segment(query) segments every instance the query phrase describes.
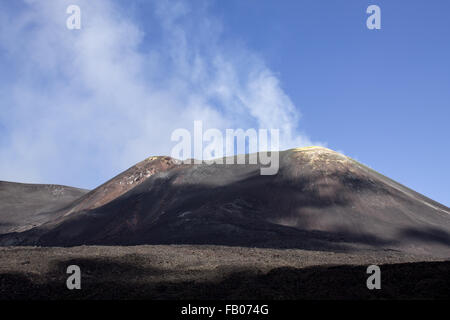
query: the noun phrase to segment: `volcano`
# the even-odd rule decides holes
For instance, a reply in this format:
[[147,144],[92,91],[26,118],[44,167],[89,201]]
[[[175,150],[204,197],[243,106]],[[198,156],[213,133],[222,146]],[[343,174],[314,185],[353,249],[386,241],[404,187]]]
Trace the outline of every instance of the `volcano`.
[[[279,152],[280,164],[278,175],[260,175],[260,164],[237,165],[207,164],[186,164],[169,157],[150,157],[102,185],[61,208],[57,209],[46,215],[46,221],[40,220],[36,226],[2,235],[0,241],[2,245],[27,245],[50,246],[170,244],[202,244],[270,248],[294,248],[325,251],[399,251],[414,254],[450,257],[450,209],[392,180],[346,156],[323,147],[306,147]],[[19,202],[13,211],[21,211]]]

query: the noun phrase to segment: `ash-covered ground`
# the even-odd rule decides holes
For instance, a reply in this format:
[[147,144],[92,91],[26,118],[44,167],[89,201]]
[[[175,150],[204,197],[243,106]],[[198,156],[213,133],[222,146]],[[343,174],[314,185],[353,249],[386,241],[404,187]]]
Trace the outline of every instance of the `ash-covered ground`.
[[[45,299],[210,299],[446,299],[450,298],[450,261],[441,261],[428,257],[410,255],[393,251],[379,251],[354,253],[309,251],[296,249],[268,249],[218,246],[180,245],[158,245],[154,246],[84,246],[67,248],[11,247],[0,248],[0,299]],[[365,272],[371,263],[381,267],[381,290],[369,290],[365,284],[370,275]],[[69,265],[78,265],[81,270],[81,290],[69,290],[65,283],[69,276],[66,272]]]

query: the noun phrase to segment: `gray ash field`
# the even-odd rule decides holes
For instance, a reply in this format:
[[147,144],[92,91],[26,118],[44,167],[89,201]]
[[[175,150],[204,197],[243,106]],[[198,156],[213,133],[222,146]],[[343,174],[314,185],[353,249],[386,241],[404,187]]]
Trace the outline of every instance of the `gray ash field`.
[[[280,167],[277,175],[265,176],[260,174],[261,165],[183,164],[169,157],[149,157],[90,192],[67,187],[43,186],[24,188],[22,184],[0,183],[0,255],[0,294],[2,299],[17,298],[55,299],[59,298],[102,299],[146,298],[151,299],[213,298],[224,299],[242,298],[295,299],[449,298],[450,209],[390,179],[346,156],[322,147],[307,147],[280,152]],[[65,288],[66,266],[77,263],[82,268],[83,288],[78,294]],[[374,292],[366,289],[366,267],[371,264],[382,265],[383,289]]]
[[[408,255],[397,252],[371,252],[354,254],[311,251],[292,249],[267,249],[217,246],[159,245],[126,247],[122,246],[88,246],[61,248],[7,247],[0,249],[0,299],[189,299],[382,299],[447,299],[450,295],[450,261],[435,261],[431,258]],[[368,290],[366,286],[366,269],[368,264],[379,264],[382,271],[382,290]],[[81,290],[67,290],[66,285],[66,268],[74,263],[82,269]]]

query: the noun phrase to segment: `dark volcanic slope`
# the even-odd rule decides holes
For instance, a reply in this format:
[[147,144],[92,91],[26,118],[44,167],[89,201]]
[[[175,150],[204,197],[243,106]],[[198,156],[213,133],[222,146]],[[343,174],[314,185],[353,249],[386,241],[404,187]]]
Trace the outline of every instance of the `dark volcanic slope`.
[[58,185],[28,184],[17,183],[0,181],[0,234],[17,231],[23,231],[46,222],[53,219],[57,216],[56,210],[63,208],[88,192],[87,190]]
[[87,208],[91,210],[73,210],[62,219],[22,234],[16,234],[8,237],[6,244],[72,245],[91,244],[162,244],[171,243],[214,244],[271,247],[292,247],[321,250],[391,249],[414,253],[450,257],[450,210],[443,206],[389,179],[345,156],[325,148],[313,147],[285,151],[280,153],[280,169],[278,175],[261,177],[258,165],[171,165],[151,175],[136,186],[104,205],[90,206],[80,202],[78,208]]

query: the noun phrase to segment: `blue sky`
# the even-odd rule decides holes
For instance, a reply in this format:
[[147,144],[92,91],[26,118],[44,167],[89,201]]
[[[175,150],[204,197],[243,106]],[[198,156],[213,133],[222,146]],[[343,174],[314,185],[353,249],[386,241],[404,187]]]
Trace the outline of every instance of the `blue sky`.
[[[450,205],[449,135],[450,101],[450,25],[448,1],[269,1],[265,0],[189,1],[90,1],[10,1],[0,3],[0,180],[6,180],[64,184],[92,188],[147,156],[170,153],[170,133],[176,128],[191,128],[193,120],[202,119],[207,127],[223,128],[279,127],[283,129],[282,145],[286,147],[321,144],[343,152],[382,173],[446,205]],[[65,28],[65,9],[70,4],[78,4],[82,11],[82,30],[70,31]],[[381,7],[381,30],[367,30],[365,9],[372,3]]]
[[[228,28],[226,34],[230,38],[239,35],[248,46],[261,53],[270,68],[279,74],[283,88],[302,113],[301,129],[314,139],[325,141],[330,148],[340,150],[392,178],[446,205],[450,205],[450,170],[448,166],[450,155],[450,20],[448,16],[450,1],[282,1],[283,5],[274,1],[231,1],[218,3],[215,9]],[[373,31],[365,27],[365,10],[369,4],[379,4],[382,14],[382,29]]]

